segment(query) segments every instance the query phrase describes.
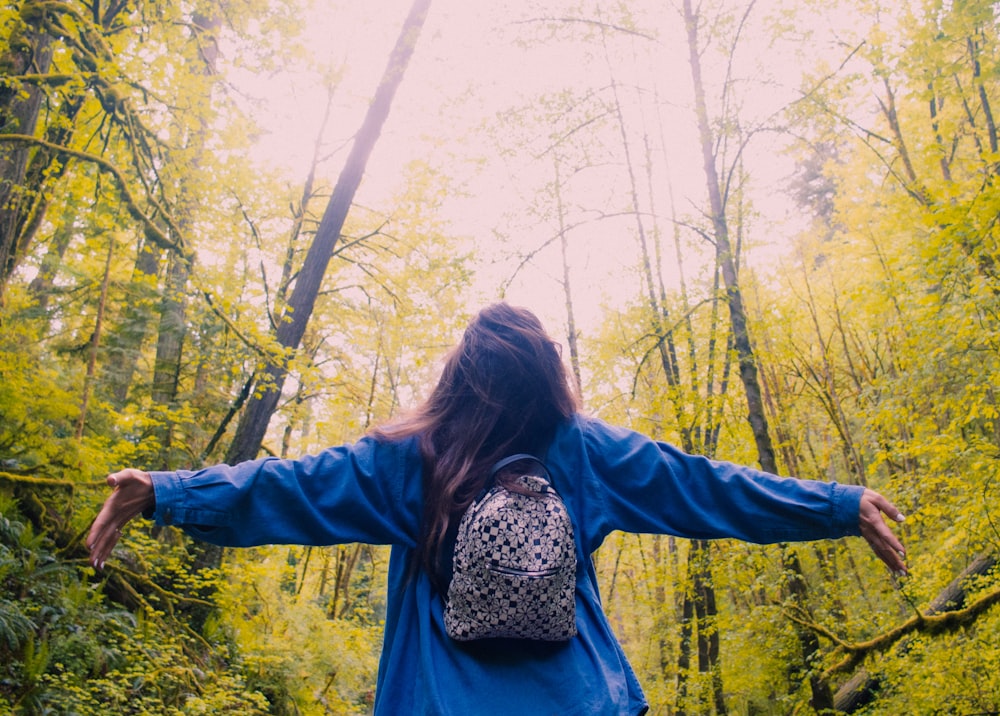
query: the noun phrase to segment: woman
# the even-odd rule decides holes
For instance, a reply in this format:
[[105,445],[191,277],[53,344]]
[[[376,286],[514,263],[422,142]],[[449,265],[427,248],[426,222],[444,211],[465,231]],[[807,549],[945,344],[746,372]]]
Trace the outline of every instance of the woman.
[[[610,532],[662,533],[700,539],[732,537],[759,543],[810,540],[861,534],[894,574],[905,574],[902,545],[883,520],[882,513],[902,522],[902,514],[883,496],[863,487],[777,477],[748,468],[687,455],[673,447],[579,414],[556,346],[532,313],[500,302],[481,311],[447,359],[442,374],[430,397],[412,415],[379,429],[357,442],[293,461],[271,458],[195,471],[151,472],[127,469],[107,477],[113,490],[87,537],[93,564],[102,568],[126,523],[141,512],[161,524],[178,526],[197,539],[228,546],[288,543],[319,545],[360,542],[392,545],[384,641],[376,692],[376,714],[640,714],[648,710],[644,696],[602,610],[593,566],[588,557]],[[573,522],[577,557],[577,636],[563,643],[516,640],[459,643],[446,635],[442,613],[458,519],[487,481],[491,465],[514,452],[542,455]]]

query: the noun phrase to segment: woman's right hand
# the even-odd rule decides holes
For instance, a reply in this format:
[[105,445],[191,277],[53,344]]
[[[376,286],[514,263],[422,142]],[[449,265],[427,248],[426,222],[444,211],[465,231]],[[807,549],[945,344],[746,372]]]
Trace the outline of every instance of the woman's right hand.
[[107,484],[114,489],[95,519],[88,534],[86,544],[91,553],[90,562],[95,568],[103,569],[105,562],[120,538],[122,529],[132,518],[155,506],[155,493],[149,473],[139,470],[130,468],[108,475]]
[[866,540],[873,551],[888,567],[894,576],[906,576],[908,572],[905,562],[905,553],[903,545],[895,533],[890,530],[882,514],[897,522],[903,522],[905,518],[899,510],[892,503],[879,493],[866,488],[861,499],[859,514],[859,525],[861,534]]

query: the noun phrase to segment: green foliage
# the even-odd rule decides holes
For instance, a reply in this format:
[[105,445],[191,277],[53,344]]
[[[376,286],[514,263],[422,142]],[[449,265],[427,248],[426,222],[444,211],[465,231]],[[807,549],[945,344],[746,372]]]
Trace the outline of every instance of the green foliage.
[[[72,464],[76,448],[72,443],[73,425],[77,404],[73,391],[58,368],[40,361],[37,347],[39,337],[36,327],[29,323],[7,320],[0,336],[0,455],[6,471],[51,473],[51,463]],[[42,400],[29,399],[37,391]]]
[[0,492],[0,663],[4,664],[0,681],[0,706],[15,714],[63,713],[100,714],[111,709],[130,714],[159,713],[264,713],[264,697],[245,685],[240,670],[216,649],[195,649],[179,623],[149,611],[133,612],[112,603],[87,573],[55,553],[50,539],[34,530],[16,510],[16,503],[8,493]]
[[[219,626],[231,631],[244,660],[244,672],[249,685],[267,695],[272,713],[337,714],[362,714],[370,711],[381,636],[381,619],[374,616],[383,610],[386,553],[380,550],[377,559],[351,563],[354,571],[341,583],[336,576],[352,570],[345,561],[349,548],[318,548],[272,547],[246,550],[232,554],[227,569],[231,579],[219,598]],[[354,601],[345,617],[344,600]],[[333,599],[340,589],[340,610]],[[310,559],[295,557],[312,553]]]

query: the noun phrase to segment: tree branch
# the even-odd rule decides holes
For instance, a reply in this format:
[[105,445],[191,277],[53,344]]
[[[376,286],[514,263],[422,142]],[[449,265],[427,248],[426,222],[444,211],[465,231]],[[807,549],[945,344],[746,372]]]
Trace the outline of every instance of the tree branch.
[[[190,263],[193,257],[191,253],[184,248],[182,238],[176,241],[171,239],[142,209],[129,188],[125,176],[114,164],[100,156],[59,145],[34,136],[17,134],[0,134],[0,142],[38,146],[93,164],[114,178],[130,215],[144,226],[147,236],[160,247],[174,252],[184,260]],[[159,213],[175,235],[181,237],[182,231],[156,199],[147,195],[147,200]]]
[[973,623],[979,616],[1000,603],[1000,586],[993,588],[964,608],[941,611],[947,607],[964,601],[964,582],[969,576],[986,573],[997,563],[994,555],[983,555],[976,560],[934,600],[925,612],[918,612],[904,622],[869,640],[858,642],[850,642],[839,637],[829,629],[808,618],[799,610],[785,610],[785,615],[792,621],[811,630],[836,644],[830,655],[842,655],[841,659],[823,672],[823,679],[830,679],[834,674],[855,667],[870,655],[886,651],[907,636],[916,633],[935,635],[953,631]]

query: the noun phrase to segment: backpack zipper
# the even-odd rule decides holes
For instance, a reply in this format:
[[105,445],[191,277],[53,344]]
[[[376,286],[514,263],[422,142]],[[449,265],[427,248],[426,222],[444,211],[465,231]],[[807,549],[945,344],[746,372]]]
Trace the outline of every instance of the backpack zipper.
[[488,569],[491,571],[512,576],[520,576],[532,578],[541,578],[557,575],[561,570],[557,567],[550,568],[542,570],[528,570],[497,565],[489,565]]

